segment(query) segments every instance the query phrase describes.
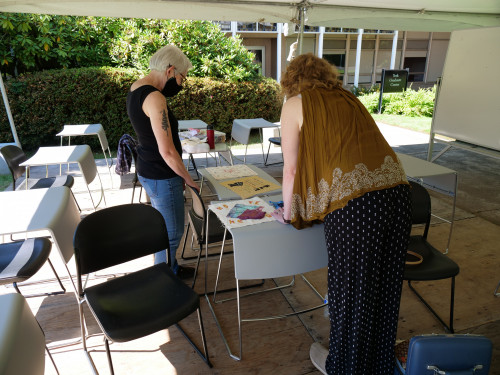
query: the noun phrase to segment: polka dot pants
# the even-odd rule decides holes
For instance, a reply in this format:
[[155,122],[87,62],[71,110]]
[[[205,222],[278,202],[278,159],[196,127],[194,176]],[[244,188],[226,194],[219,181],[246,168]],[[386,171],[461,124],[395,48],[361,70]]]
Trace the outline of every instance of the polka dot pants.
[[327,373],[337,375],[386,375],[394,373],[394,351],[405,258],[411,226],[411,207],[410,190],[408,185],[399,185],[393,188],[370,192],[349,202],[346,206],[325,216],[325,237],[329,255],[328,272],[328,294],[330,318],[330,332],[329,353],[326,363]]

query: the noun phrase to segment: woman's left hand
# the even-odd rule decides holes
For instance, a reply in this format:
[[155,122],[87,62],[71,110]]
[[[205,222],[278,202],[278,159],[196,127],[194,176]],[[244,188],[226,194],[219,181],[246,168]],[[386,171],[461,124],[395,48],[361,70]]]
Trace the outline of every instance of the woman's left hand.
[[285,223],[283,216],[284,211],[283,208],[280,207],[271,213],[272,217],[279,222],[285,225],[289,223]]

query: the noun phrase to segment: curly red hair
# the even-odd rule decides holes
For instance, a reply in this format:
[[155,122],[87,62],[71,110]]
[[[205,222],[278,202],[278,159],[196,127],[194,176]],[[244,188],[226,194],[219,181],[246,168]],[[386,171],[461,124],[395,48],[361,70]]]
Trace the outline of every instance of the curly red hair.
[[307,53],[298,56],[292,60],[281,80],[281,84],[283,92],[287,97],[297,96],[300,92],[310,89],[319,88],[332,89],[339,85],[338,78],[338,72],[335,66],[323,59],[315,56],[311,53]]

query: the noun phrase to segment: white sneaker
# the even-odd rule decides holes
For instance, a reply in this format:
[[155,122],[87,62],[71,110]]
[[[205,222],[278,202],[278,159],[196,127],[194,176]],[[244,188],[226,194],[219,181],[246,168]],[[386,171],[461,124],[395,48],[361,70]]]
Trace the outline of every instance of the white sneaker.
[[318,370],[323,374],[327,375],[326,368],[325,370],[326,361],[328,354],[328,350],[321,345],[320,343],[316,342],[315,342],[311,345],[310,350],[310,357],[311,361]]

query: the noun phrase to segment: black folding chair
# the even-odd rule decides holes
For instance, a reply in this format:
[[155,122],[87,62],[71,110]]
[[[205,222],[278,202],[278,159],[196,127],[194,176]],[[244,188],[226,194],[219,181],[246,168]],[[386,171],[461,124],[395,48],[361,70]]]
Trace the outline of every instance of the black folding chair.
[[[120,206],[111,207],[90,214],[81,221],[75,232],[74,243],[78,289],[83,346],[95,371],[95,367],[86,346],[85,321],[82,303],[86,302],[104,334],[109,366],[112,374],[114,373],[108,341],[123,342],[133,340],[176,325],[206,363],[211,366],[208,356],[200,307],[199,296],[173,273],[170,267],[169,242],[165,222],[160,212],[151,206],[140,204],[127,204]],[[82,283],[82,276],[109,267],[121,264],[153,253],[167,249],[167,262],[149,267],[88,287]],[[202,339],[204,355],[177,323],[195,311],[197,312]]]
[[[458,274],[460,270],[458,265],[451,259],[439,251],[427,241],[427,237],[430,225],[431,213],[431,200],[429,194],[425,188],[419,184],[412,181],[411,186],[413,211],[412,212],[412,224],[425,224],[423,235],[411,235],[408,250],[419,254],[423,259],[422,263],[415,265],[406,265],[404,272],[404,280],[408,280],[408,286],[412,291],[429,310],[441,323],[447,332],[454,333],[453,324],[454,303],[455,287],[455,278]],[[451,279],[451,289],[449,319],[449,325],[445,322],[414,287],[412,281],[430,281],[447,279]]]

